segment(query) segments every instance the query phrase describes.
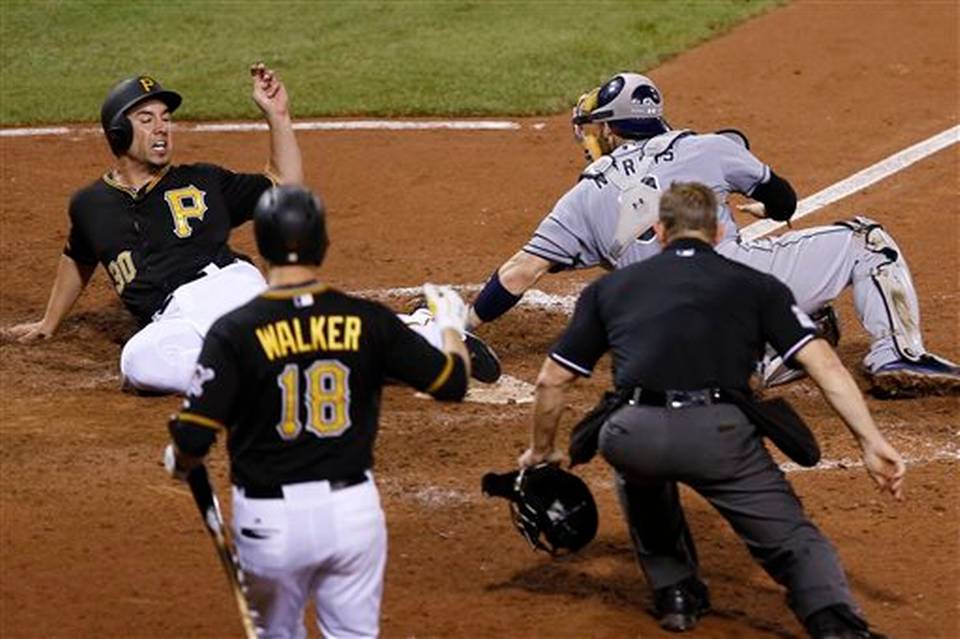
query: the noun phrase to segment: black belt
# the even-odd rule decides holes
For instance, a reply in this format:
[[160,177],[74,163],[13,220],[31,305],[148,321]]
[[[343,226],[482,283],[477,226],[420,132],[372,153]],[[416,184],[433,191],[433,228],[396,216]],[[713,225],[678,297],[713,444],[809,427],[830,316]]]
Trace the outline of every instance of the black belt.
[[721,389],[713,388],[690,390],[672,390],[660,391],[637,387],[629,397],[628,402],[633,405],[647,405],[672,409],[676,409],[730,402]]
[[[251,499],[284,499],[283,485],[275,485],[271,486],[238,486],[246,498]],[[327,481],[332,492],[340,490],[367,482],[369,478],[366,473],[360,473],[342,478],[329,480],[315,480],[318,481]]]

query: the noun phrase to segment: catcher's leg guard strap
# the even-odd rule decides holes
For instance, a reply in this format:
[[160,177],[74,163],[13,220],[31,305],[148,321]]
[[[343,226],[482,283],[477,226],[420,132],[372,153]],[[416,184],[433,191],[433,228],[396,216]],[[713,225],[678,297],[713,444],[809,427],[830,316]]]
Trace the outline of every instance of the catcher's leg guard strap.
[[522,296],[513,294],[504,287],[500,281],[498,271],[495,271],[478,295],[473,304],[474,311],[479,319],[484,322],[489,322],[498,318],[508,311],[519,302]]

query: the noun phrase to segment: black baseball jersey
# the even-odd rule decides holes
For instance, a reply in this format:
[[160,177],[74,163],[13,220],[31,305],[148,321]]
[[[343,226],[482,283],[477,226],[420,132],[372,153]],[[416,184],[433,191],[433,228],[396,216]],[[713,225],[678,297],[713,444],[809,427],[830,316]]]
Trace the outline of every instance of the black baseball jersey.
[[696,239],[680,239],[670,243],[661,254],[605,276],[584,289],[568,327],[549,355],[554,361],[581,375],[588,376],[603,353],[611,349],[616,388],[644,387],[653,390],[690,390],[706,388],[745,388],[766,343],[770,343],[788,363],[796,352],[815,335],[815,324],[796,305],[791,291],[778,279],[722,257],[707,244]]
[[372,467],[382,387],[387,378],[400,380],[439,399],[460,400],[467,389],[466,369],[460,357],[444,354],[402,323],[391,310],[375,302],[356,298],[315,283],[295,288],[273,288],[216,321],[208,333],[173,434],[179,448],[188,454],[205,454],[217,428],[227,427],[233,483],[246,487],[264,487],[353,476]]
[[223,267],[238,258],[227,243],[231,228],[251,219],[258,197],[274,183],[263,174],[238,174],[214,165],[195,164],[168,167],[155,179],[136,192],[122,186],[106,175],[74,194],[69,205],[70,229],[64,253],[80,264],[93,265],[99,262],[107,270],[122,301],[143,325],[148,323],[170,294],[179,286],[197,277],[200,271],[211,262]]

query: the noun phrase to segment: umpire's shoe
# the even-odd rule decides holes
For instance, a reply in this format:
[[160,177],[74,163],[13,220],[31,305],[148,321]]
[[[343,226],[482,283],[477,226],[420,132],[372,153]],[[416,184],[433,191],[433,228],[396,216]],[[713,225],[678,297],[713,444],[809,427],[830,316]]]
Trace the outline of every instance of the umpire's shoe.
[[500,378],[502,370],[499,358],[490,346],[474,334],[465,332],[465,345],[470,356],[471,370],[471,376],[482,383],[494,383]]
[[821,609],[807,617],[804,623],[806,630],[812,639],[887,639],[886,636],[871,631],[866,621],[855,613],[847,605],[839,604]]
[[693,629],[703,615],[710,611],[709,591],[706,585],[698,579],[692,577],[673,585],[656,590],[654,594],[655,612],[661,628],[674,632],[681,632]]
[[871,391],[875,396],[883,398],[902,398],[926,395],[947,395],[960,393],[960,367],[946,359],[928,353],[921,356],[916,360],[900,359],[881,366],[868,374],[872,385]]

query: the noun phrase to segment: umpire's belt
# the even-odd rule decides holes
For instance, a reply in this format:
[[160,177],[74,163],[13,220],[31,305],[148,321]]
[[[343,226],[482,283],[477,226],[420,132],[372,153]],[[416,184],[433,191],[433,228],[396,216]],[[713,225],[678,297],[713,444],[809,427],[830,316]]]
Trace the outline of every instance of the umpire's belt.
[[637,387],[629,397],[628,403],[632,405],[646,405],[673,409],[677,409],[722,403],[726,403],[730,401],[720,389],[716,388],[689,390],[672,390],[660,391]]
[[[263,486],[238,486],[247,499],[284,499],[283,485]],[[330,480],[319,480],[329,484],[329,488],[331,492],[337,491],[367,482],[369,479],[367,473],[360,473],[342,478]]]

